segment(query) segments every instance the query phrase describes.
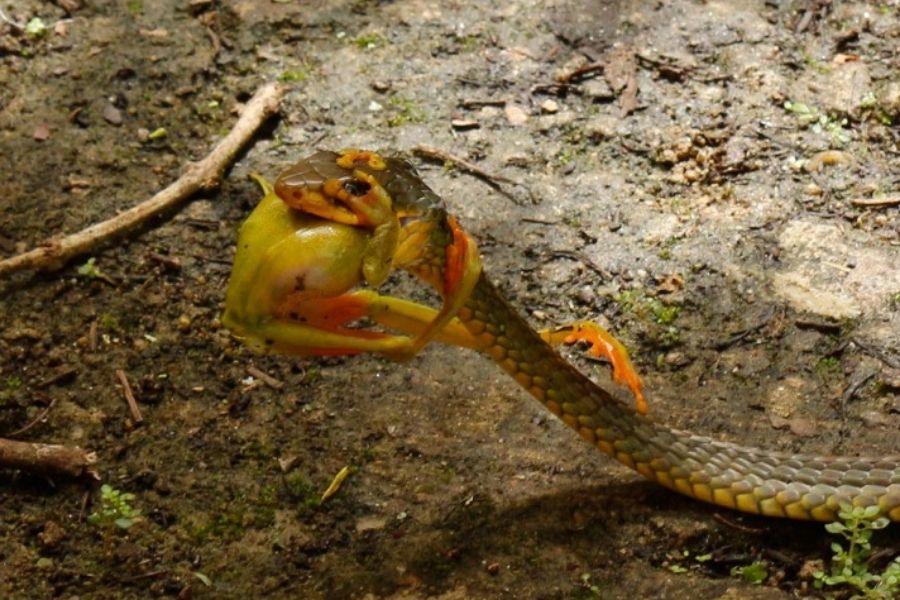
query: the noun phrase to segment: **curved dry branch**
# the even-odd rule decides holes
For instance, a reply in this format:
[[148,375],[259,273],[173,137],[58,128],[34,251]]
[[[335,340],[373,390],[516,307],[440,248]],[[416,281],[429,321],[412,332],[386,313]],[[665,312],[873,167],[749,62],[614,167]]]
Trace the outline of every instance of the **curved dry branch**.
[[200,190],[208,191],[219,187],[224,172],[244,145],[250,140],[256,131],[270,116],[278,111],[284,90],[278,83],[270,83],[258,89],[246,105],[233,129],[221,140],[205,158],[189,165],[179,179],[147,200],[109,219],[62,238],[49,240],[38,247],[24,253],[0,261],[0,275],[27,269],[46,270],[56,270],[74,257],[90,252],[109,239],[120,235],[137,227],[153,216],[177,204]]

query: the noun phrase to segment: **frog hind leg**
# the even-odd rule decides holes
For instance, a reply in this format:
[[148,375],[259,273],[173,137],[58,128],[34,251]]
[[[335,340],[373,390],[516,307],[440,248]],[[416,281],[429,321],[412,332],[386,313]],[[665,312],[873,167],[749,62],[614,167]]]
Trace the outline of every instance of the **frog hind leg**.
[[602,357],[610,362],[614,381],[629,388],[635,399],[636,410],[645,415],[648,411],[648,405],[644,396],[642,383],[623,344],[599,324],[589,321],[578,321],[573,323],[540,331],[541,338],[552,345],[573,344],[580,342],[587,342],[590,346],[587,352],[591,356]]
[[288,296],[279,306],[275,316],[255,325],[253,337],[263,340],[262,344],[267,348],[284,354],[331,356],[373,352],[391,355],[408,351],[411,346],[409,337],[348,326],[353,322],[368,317],[374,293],[363,291],[356,291],[332,297]]
[[[276,351],[297,355],[345,355],[374,352],[399,360],[407,359],[414,354],[412,336],[420,337],[432,327],[440,312],[433,308],[397,297],[378,294],[370,290],[357,290],[330,298],[302,296],[289,297],[283,301],[277,312],[278,317],[258,326],[258,335],[262,337],[266,346]],[[478,343],[458,320],[452,318],[428,338],[447,344],[477,349]],[[363,319],[369,319],[383,326],[398,330],[408,335],[399,335],[348,326]]]

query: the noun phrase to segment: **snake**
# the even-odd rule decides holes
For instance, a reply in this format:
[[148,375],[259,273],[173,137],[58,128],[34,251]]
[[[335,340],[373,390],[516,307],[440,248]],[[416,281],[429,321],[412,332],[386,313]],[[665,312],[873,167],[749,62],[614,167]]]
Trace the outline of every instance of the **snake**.
[[[778,452],[719,440],[670,427],[616,398],[563,358],[512,306],[482,271],[455,316],[478,344],[478,348],[495,362],[543,406],[600,451],[665,488],[701,501],[747,513],[802,520],[834,521],[845,506],[878,507],[878,514],[894,522],[900,521],[900,455],[876,457],[819,456]],[[440,250],[451,243],[454,219],[447,213],[441,198],[425,184],[411,165],[402,158],[389,158],[376,169],[363,166],[368,182],[377,182],[393,201],[404,229],[426,222],[434,226],[435,235],[410,237],[419,247],[420,260],[405,260],[401,266],[437,287],[445,265]],[[335,167],[334,153],[319,153],[304,159],[279,179],[275,189],[321,189],[326,178],[352,180],[354,168]],[[403,252],[410,254],[409,242]]]

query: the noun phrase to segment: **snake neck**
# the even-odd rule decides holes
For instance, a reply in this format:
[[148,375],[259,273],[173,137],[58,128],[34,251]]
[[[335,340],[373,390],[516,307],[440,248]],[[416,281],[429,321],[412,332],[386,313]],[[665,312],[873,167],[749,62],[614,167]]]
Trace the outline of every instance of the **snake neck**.
[[673,429],[642,415],[601,388],[565,360],[516,312],[483,274],[459,317],[483,350],[536,399],[590,443],[632,469],[670,489],[701,500],[745,512],[780,517],[833,521],[843,503],[879,506],[881,514],[900,522],[900,457],[866,458],[795,456],[718,441]]

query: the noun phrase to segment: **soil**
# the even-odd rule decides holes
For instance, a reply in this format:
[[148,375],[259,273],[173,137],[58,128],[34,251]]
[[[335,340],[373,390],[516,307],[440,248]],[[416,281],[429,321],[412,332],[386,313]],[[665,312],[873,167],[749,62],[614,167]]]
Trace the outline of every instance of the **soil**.
[[[279,78],[289,87],[282,111],[234,166],[218,194],[197,198],[136,233],[54,273],[7,276],[0,284],[0,436],[35,422],[19,439],[77,445],[96,451],[102,482],[128,494],[142,518],[127,529],[89,519],[102,506],[97,486],[9,470],[0,472],[0,598],[781,598],[817,596],[811,575],[830,555],[831,536],[820,525],[745,516],[675,495],[646,481],[587,446],[483,357],[454,348],[432,346],[406,365],[371,356],[305,360],[256,354],[235,342],[218,323],[238,226],[261,195],[246,175],[255,171],[271,177],[315,148],[356,147],[403,151],[428,143],[517,182],[493,184],[418,156],[419,170],[480,244],[487,273],[538,327],[586,318],[604,321],[631,349],[657,419],[718,438],[790,452],[900,455],[900,214],[896,201],[900,179],[900,13],[897,2],[516,1],[501,3],[408,0],[333,2],[8,0],[0,3],[0,251],[4,257],[97,222],[150,196],[213,146],[257,86]],[[895,526],[875,537],[877,571],[900,547]],[[124,400],[116,369],[126,372],[144,416],[137,424]],[[321,503],[320,494],[345,465],[352,471],[334,496]],[[424,300],[418,284],[397,276],[393,292]],[[606,369],[569,354],[606,386]],[[732,570],[761,565],[761,584]]]

